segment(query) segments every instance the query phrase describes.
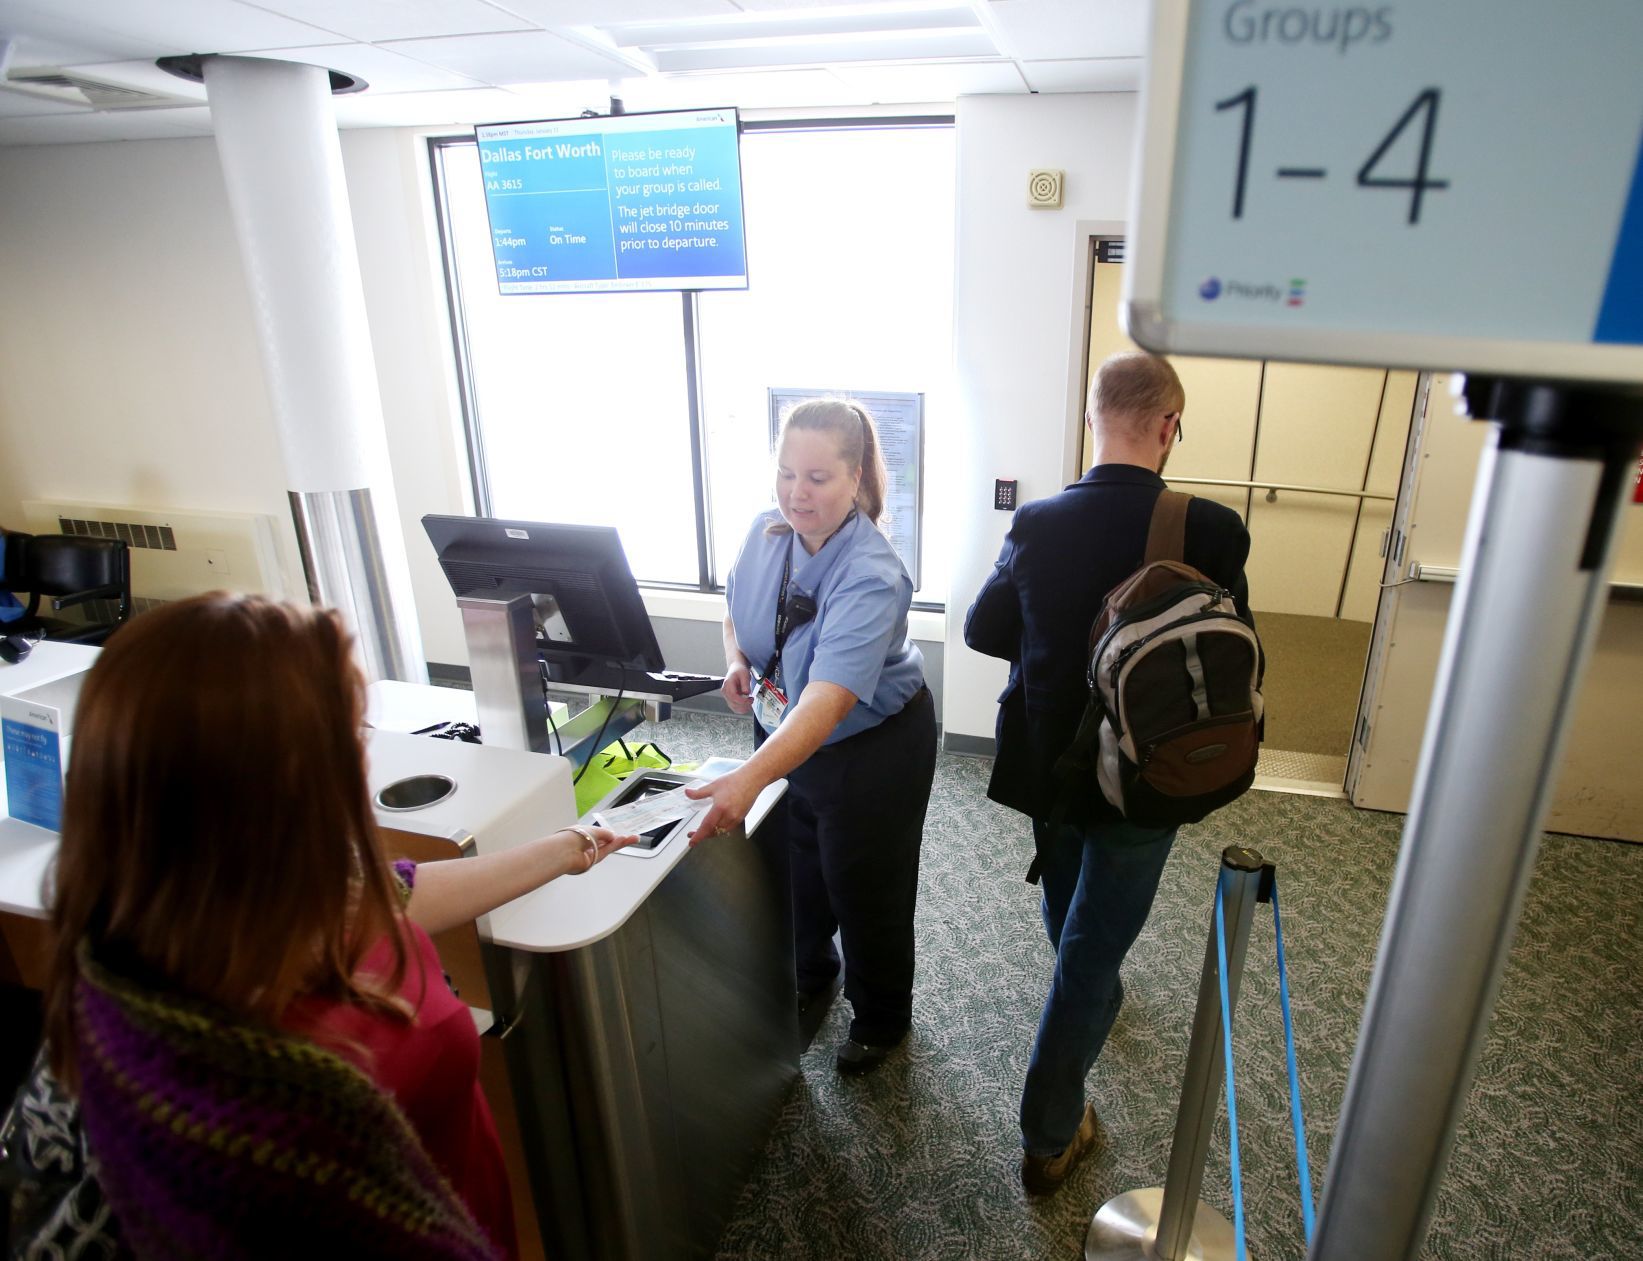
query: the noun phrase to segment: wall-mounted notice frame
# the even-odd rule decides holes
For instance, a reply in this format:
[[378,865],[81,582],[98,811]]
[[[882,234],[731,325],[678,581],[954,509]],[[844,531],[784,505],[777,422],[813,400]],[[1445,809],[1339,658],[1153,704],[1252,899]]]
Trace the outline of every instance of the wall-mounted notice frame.
[[906,567],[916,592],[921,586],[921,519],[923,480],[923,393],[770,387],[768,393],[771,445],[774,452],[782,418],[797,404],[814,399],[831,398],[852,400],[865,408],[874,419],[887,469],[886,519],[880,524]]
[[484,125],[475,128],[500,293],[512,294],[747,288],[747,274],[739,156],[739,122],[734,108]]
[[1538,0],[1403,0],[1395,5],[1289,6],[1266,0],[1156,0],[1148,62],[1123,316],[1130,335],[1151,350],[1493,372],[1510,375],[1635,382],[1643,375],[1643,7],[1635,0],[1584,0],[1551,10]]

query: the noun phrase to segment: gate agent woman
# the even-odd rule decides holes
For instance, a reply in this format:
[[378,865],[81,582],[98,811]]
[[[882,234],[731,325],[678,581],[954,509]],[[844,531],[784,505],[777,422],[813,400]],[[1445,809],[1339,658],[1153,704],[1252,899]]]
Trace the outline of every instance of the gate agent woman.
[[905,1036],[910,1026],[914,952],[913,922],[922,828],[934,771],[936,744],[933,700],[924,684],[921,654],[907,637],[912,581],[877,523],[883,514],[886,473],[873,422],[864,409],[848,401],[820,400],[798,405],[784,422],[777,455],[777,508],[756,518],[727,579],[725,698],[734,712],[754,714],[754,754],[741,768],[690,793],[714,801],[694,837],[716,836],[740,824],[758,793],[777,778],[788,777],[785,830],[791,858],[797,980],[801,995],[821,992],[841,967],[831,936],[838,929],[844,948],[845,990],[855,1012],[847,1039],[837,1050],[837,1068],[849,1074],[872,1070]]

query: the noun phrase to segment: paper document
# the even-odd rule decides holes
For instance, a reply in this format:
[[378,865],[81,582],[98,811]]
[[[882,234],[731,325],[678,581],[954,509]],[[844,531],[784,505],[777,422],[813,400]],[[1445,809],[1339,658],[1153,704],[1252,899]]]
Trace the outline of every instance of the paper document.
[[707,780],[694,780],[689,784],[641,798],[633,802],[595,813],[592,817],[596,823],[620,834],[644,833],[665,824],[669,824],[706,810],[712,803],[707,800],[693,800],[684,796],[686,787],[698,787]]

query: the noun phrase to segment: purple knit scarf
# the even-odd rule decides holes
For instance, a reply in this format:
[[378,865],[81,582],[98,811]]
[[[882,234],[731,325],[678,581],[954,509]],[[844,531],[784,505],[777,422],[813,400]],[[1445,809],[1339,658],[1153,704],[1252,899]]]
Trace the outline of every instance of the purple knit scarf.
[[471,1261],[496,1257],[496,1250],[433,1164],[393,1098],[347,1061],[296,1036],[248,1024],[223,1010],[147,989],[95,963],[83,949],[76,1001],[81,1110],[89,1148],[98,1160],[101,1185],[125,1241],[138,1257],[193,1259],[367,1255]]

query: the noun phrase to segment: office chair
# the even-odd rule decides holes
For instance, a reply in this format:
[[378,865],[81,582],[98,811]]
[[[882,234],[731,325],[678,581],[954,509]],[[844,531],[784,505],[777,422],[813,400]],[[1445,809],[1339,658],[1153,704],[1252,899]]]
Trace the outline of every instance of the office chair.
[[[67,642],[100,644],[131,615],[129,546],[124,540],[79,536],[9,534],[6,541],[5,588],[30,594],[23,617],[4,626],[7,633]],[[94,599],[117,602],[113,621],[82,623],[39,615],[43,599],[49,599],[53,613]]]

